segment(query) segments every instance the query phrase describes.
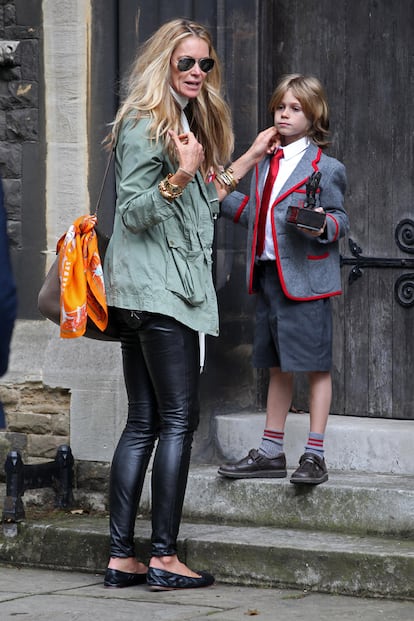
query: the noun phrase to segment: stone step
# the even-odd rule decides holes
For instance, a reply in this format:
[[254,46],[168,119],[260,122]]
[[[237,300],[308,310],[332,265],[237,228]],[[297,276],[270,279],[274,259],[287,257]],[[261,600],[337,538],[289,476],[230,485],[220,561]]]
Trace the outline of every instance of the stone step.
[[[325,442],[326,458],[328,469],[348,471],[410,475],[414,475],[414,452],[412,448],[412,439],[414,435],[414,420],[395,420],[376,418],[331,415],[328,422]],[[257,448],[263,433],[265,414],[252,412],[230,414],[216,416],[216,446],[225,461],[236,461],[245,456],[251,448]],[[289,413],[285,431],[285,451],[289,468],[296,468],[300,456],[303,452],[309,429],[309,414]]]
[[[303,488],[291,485],[288,479],[244,480],[228,480],[217,475],[217,466],[193,466],[190,471],[180,538],[180,556],[194,567],[207,567],[220,581],[242,585],[283,586],[314,591],[400,598],[414,597],[414,477],[331,471],[329,481],[320,486]],[[29,566],[103,572],[107,561],[108,549],[108,517],[101,512],[107,507],[106,491],[74,489],[75,512],[50,512],[50,517],[31,517],[32,505],[53,507],[53,493],[49,490],[29,490],[23,497],[26,508],[27,520],[17,525],[17,537],[0,535],[0,562]],[[150,522],[145,518],[136,520],[137,545],[143,558],[148,557],[150,549]],[[150,481],[148,475],[144,488],[140,510],[144,516],[150,513]],[[5,486],[0,484],[0,500],[3,507]],[[75,510],[83,508],[92,509],[92,516]]]
[[[361,536],[267,527],[239,526],[183,522],[180,532],[179,557],[192,567],[209,569],[219,582],[250,586],[285,587],[313,591],[405,599],[414,597],[414,541],[397,541],[393,538]],[[0,562],[14,565],[104,573],[108,555],[108,518],[64,514],[30,523],[20,523],[18,536],[13,538],[0,536]],[[148,559],[150,546],[150,522],[141,519],[136,522],[136,542],[140,557],[144,560]]]
[[[183,514],[189,519],[208,522],[316,530],[346,533],[379,534],[400,537],[414,537],[414,476],[391,475],[330,471],[328,482],[318,486],[300,486],[289,484],[290,470],[286,479],[252,479],[234,480],[218,476],[216,467],[207,466],[194,468],[190,470]],[[143,504],[145,510],[149,510],[149,492]]]
[[[222,477],[217,474],[217,466],[192,466],[189,475],[183,513],[184,518],[210,523],[289,528],[366,535],[382,535],[399,538],[414,537],[414,476],[388,475],[373,473],[356,473],[330,470],[328,482],[318,486],[296,486],[289,483],[290,469],[286,479],[249,479],[235,480]],[[74,490],[75,507],[102,513],[108,510],[107,490],[90,490],[83,486]],[[47,489],[29,490],[22,496],[25,507],[53,506],[54,491]],[[151,511],[151,489],[149,472],[146,479],[141,500],[140,511],[148,516]],[[0,507],[3,507],[5,486],[0,484]]]

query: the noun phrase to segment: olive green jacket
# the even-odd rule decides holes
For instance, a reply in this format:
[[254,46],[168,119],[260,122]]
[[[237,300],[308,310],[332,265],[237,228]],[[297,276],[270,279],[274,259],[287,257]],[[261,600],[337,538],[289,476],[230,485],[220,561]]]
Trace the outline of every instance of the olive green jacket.
[[116,149],[115,166],[117,199],[113,233],[105,256],[104,273],[108,306],[165,314],[174,318],[193,329],[213,335],[218,335],[218,315],[216,295],[212,277],[212,248],[215,218],[219,208],[218,197],[213,183],[205,183],[200,173],[185,187],[182,195],[171,203],[162,197],[157,184],[178,166],[173,165],[164,151],[161,143],[150,142],[147,132],[149,119],[145,118],[135,123],[131,120],[125,122],[120,131]]

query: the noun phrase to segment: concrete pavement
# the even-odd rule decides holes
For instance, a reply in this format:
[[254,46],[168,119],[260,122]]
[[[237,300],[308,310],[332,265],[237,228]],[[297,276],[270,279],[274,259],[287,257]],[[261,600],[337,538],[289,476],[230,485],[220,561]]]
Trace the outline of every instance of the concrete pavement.
[[95,618],[101,621],[135,620],[146,621],[242,621],[252,617],[260,621],[296,621],[301,618],[310,621],[407,621],[414,620],[414,601],[395,601],[313,593],[304,591],[277,589],[265,589],[224,585],[219,583],[210,588],[156,593],[149,591],[146,586],[131,587],[124,589],[104,589],[103,576],[95,573],[84,573],[14,567],[0,564],[0,620],[5,621],[20,619],[27,621],[88,621]]

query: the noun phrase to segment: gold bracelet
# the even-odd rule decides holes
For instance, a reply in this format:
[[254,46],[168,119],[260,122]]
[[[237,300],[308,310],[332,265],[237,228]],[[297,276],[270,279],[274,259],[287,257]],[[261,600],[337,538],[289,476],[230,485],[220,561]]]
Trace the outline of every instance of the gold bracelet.
[[234,175],[234,171],[232,167],[228,167],[226,170],[226,172],[232,176],[236,185],[239,183],[240,179],[241,178],[236,178]]
[[161,195],[167,200],[171,201],[179,197],[182,193],[184,188],[176,184],[172,184],[169,180],[173,175],[172,173],[169,173],[166,178],[159,182],[158,188]]
[[225,186],[226,193],[229,193],[235,190],[238,182],[233,175],[233,169],[229,167],[226,170],[216,173],[216,176],[220,184]]
[[195,174],[190,172],[185,169],[181,167],[179,167],[177,172],[180,171],[184,173],[189,177],[192,179],[194,178]]

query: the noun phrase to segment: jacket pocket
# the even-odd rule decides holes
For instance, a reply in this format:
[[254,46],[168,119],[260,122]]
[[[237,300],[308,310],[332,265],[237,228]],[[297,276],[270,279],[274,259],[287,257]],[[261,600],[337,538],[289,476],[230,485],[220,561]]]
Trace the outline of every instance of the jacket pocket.
[[167,263],[166,285],[167,289],[174,293],[179,297],[192,306],[199,306],[206,300],[207,280],[209,277],[205,254],[202,249],[195,251],[190,251],[183,247],[182,243],[172,239],[167,239],[167,243],[169,248],[169,255]]
[[332,263],[329,252],[326,251],[320,254],[308,254],[307,257],[308,260],[309,280],[310,285],[313,292],[319,294],[325,294],[333,291],[336,280],[336,271]]

